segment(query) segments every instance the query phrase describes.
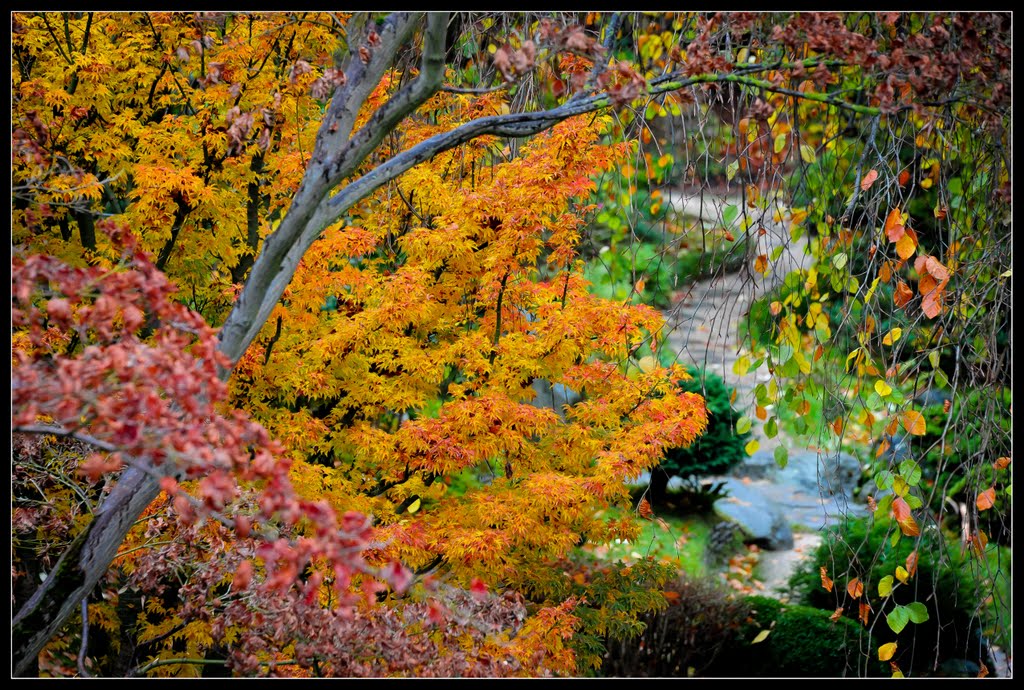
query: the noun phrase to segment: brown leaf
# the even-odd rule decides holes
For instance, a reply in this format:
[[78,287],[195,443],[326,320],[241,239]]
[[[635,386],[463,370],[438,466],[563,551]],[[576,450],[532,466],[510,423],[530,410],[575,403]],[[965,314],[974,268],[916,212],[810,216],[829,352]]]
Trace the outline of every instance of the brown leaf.
[[941,282],[948,281],[950,276],[947,268],[933,256],[927,256],[925,263],[925,269],[937,280]]
[[640,501],[638,508],[638,511],[640,516],[645,519],[649,519],[653,516],[653,512],[650,504],[648,500],[645,498]]
[[928,318],[935,318],[943,312],[943,307],[942,300],[945,292],[941,290],[934,290],[923,297],[921,305],[922,311]]
[[832,615],[830,615],[830,620],[836,621],[842,616],[843,612],[843,607],[837,607]]
[[859,614],[858,616],[862,623],[867,626],[869,622],[869,614],[871,611],[870,605],[866,602],[860,602],[859,607]]
[[897,308],[901,308],[910,302],[913,297],[913,293],[907,284],[901,281],[898,284],[894,294],[894,304]]
[[848,582],[847,591],[852,598],[857,599],[863,594],[863,584],[858,578],[854,578]]
[[827,569],[823,565],[820,569],[820,574],[822,585],[827,591],[831,592],[833,588],[833,582],[827,575]]
[[976,504],[979,511],[983,511],[992,508],[995,502],[995,491],[994,487],[991,487],[979,494],[976,500]]
[[1010,465],[1011,461],[1010,457],[1003,456],[997,459],[993,465],[996,470],[1000,470],[1005,469]]
[[982,663],[981,661],[979,673],[977,674],[977,678],[984,678],[989,674],[989,670],[983,661]]

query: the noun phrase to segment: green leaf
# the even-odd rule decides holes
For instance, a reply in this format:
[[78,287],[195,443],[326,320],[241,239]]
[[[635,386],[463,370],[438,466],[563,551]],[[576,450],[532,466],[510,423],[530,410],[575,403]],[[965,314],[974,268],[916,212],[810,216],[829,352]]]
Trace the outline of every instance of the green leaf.
[[814,148],[807,144],[802,144],[800,147],[800,154],[803,161],[808,164],[813,164],[816,160]]
[[933,350],[928,355],[928,359],[933,369],[938,369],[939,366],[940,356],[938,352]]
[[751,428],[752,424],[752,420],[745,416],[741,416],[736,423],[736,433],[740,435],[747,433]]
[[925,623],[929,618],[929,613],[926,606],[923,603],[914,601],[905,607],[910,621],[916,624]]
[[900,497],[904,497],[908,493],[910,488],[905,479],[901,476],[895,476],[893,482],[893,490],[894,494]]
[[878,594],[882,597],[886,597],[890,595],[893,589],[894,578],[890,575],[886,575],[878,582]]
[[832,257],[832,263],[836,269],[841,270],[844,268],[848,261],[848,257],[845,252],[841,252]]
[[723,224],[727,227],[731,226],[739,215],[739,208],[735,205],[724,205],[722,212],[722,216]]
[[889,489],[893,485],[894,477],[893,473],[888,470],[883,470],[875,475],[875,480],[876,486],[881,490]]
[[917,486],[920,481],[922,475],[922,471],[918,463],[911,459],[907,459],[900,463],[899,468],[899,472],[910,486]]
[[735,177],[739,169],[739,161],[734,161],[726,167],[727,180],[730,181]]
[[885,496],[877,502],[876,510],[873,517],[877,520],[883,520],[888,516],[894,496],[890,494]]
[[777,424],[776,417],[772,416],[768,421],[765,426],[764,431],[766,436],[771,439],[776,437],[778,433],[778,429]]
[[942,369],[935,369],[933,373],[934,373],[934,380],[936,387],[941,388],[947,388],[949,385],[948,377],[943,371]]
[[785,148],[787,139],[787,135],[783,133],[778,135],[774,140],[773,147],[774,153],[778,154],[782,152]]
[[780,469],[784,469],[788,463],[788,451],[785,446],[777,446],[774,452],[774,457],[777,464]]
[[754,388],[754,393],[756,401],[760,404],[767,404],[768,400],[768,394],[767,389],[764,384],[759,384]]
[[906,626],[911,618],[909,612],[904,606],[897,606],[887,615],[886,619],[889,626],[895,633],[899,634]]
[[900,540],[901,536],[901,532],[898,530],[895,531],[890,540],[891,545],[894,549]]
[[909,493],[903,497],[909,508],[913,509],[920,508],[923,504],[923,500],[914,495]]

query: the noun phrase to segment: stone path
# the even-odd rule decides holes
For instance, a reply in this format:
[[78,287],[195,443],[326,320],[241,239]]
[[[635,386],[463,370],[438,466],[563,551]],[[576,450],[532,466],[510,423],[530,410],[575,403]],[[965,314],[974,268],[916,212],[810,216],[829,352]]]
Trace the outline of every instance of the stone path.
[[[754,387],[771,379],[766,364],[739,377],[733,371],[733,365],[744,352],[737,327],[753,302],[778,285],[790,271],[809,264],[810,258],[804,254],[806,239],[791,240],[787,223],[774,220],[779,209],[748,209],[747,260],[738,271],[719,270],[709,277],[695,281],[681,291],[681,299],[666,314],[671,331],[667,340],[684,363],[691,363],[722,376],[727,385],[736,389],[735,408],[754,419]],[[810,555],[822,539],[821,530],[828,524],[833,524],[843,510],[864,510],[817,489],[819,470],[816,453],[796,453],[797,444],[781,432],[773,439],[767,439],[755,424],[754,434],[769,459],[776,446],[785,442],[793,459],[784,471],[771,471],[769,477],[744,465],[735,472],[748,487],[758,491],[780,507],[794,528],[793,548],[779,551],[761,550],[760,570],[767,594],[785,596],[786,583],[799,562]],[[724,197],[676,190],[668,195],[669,200],[684,217],[691,219],[707,232],[724,226],[723,216],[734,214],[728,207],[743,208],[740,197]],[[762,254],[770,258],[777,247],[783,247],[777,260],[768,262],[772,269],[764,276],[753,270],[754,258]],[[729,229],[736,238],[743,238],[740,212]],[[814,482],[808,487],[807,476]]]

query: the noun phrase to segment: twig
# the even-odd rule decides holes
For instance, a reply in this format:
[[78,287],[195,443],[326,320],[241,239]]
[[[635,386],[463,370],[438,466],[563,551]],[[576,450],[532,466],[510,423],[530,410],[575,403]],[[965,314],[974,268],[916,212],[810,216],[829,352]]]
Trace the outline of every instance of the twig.
[[843,214],[842,218],[849,220],[859,196],[863,167],[867,159],[869,151],[873,149],[877,155],[879,153],[875,145],[875,138],[877,133],[880,115],[876,115],[872,118],[870,131],[857,167],[853,193],[850,201],[846,209]]

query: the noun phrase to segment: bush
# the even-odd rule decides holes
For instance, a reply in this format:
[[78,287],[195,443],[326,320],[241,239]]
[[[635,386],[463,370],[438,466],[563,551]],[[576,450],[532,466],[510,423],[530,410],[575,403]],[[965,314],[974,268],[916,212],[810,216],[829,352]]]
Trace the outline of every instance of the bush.
[[[877,660],[874,643],[868,630],[859,623],[848,618],[830,619],[830,613],[813,607],[784,603],[767,597],[751,596],[741,602],[749,613],[743,625],[735,631],[730,646],[721,652],[707,675],[722,677],[856,677],[881,675],[885,669]],[[763,641],[753,644],[759,633],[766,630],[771,631]]]
[[[844,607],[844,616],[855,620],[858,606],[846,593],[846,583],[855,576],[862,581],[873,610],[871,614],[876,646],[898,640],[898,649],[894,660],[905,674],[929,672],[945,659],[958,658],[979,661],[979,621],[977,616],[978,598],[958,544],[950,546],[934,525],[923,525],[920,540],[903,536],[894,547],[890,538],[899,528],[890,520],[875,520],[871,527],[868,519],[849,520],[827,536],[814,555],[799,568],[789,582],[794,600],[830,613],[840,606]],[[928,620],[919,624],[910,623],[898,636],[887,625],[885,618],[897,605],[906,605],[915,601],[923,603],[929,612]],[[897,586],[888,600],[880,600],[877,594],[878,583],[885,576],[892,576],[898,566],[905,566],[908,555],[915,550],[918,554],[917,572],[906,586]],[[820,569],[823,565],[836,585],[830,593],[822,585]]]
[[652,472],[652,485],[656,479],[666,483],[670,476],[682,477],[718,475],[726,473],[745,458],[745,446],[750,436],[749,432],[736,434],[735,425],[741,414],[733,408],[730,400],[732,392],[718,375],[689,367],[688,371],[693,378],[679,384],[683,390],[704,395],[708,412],[708,426],[704,434],[699,437],[689,446],[669,450],[660,464],[661,469]]
[[685,677],[689,675],[700,675],[713,664],[722,650],[733,643],[738,629],[748,614],[747,608],[743,601],[732,598],[723,587],[708,581],[681,577],[665,586],[665,595],[669,603],[667,609],[644,616],[645,628],[641,634],[632,638],[611,638],[607,641],[602,673],[605,677]]

